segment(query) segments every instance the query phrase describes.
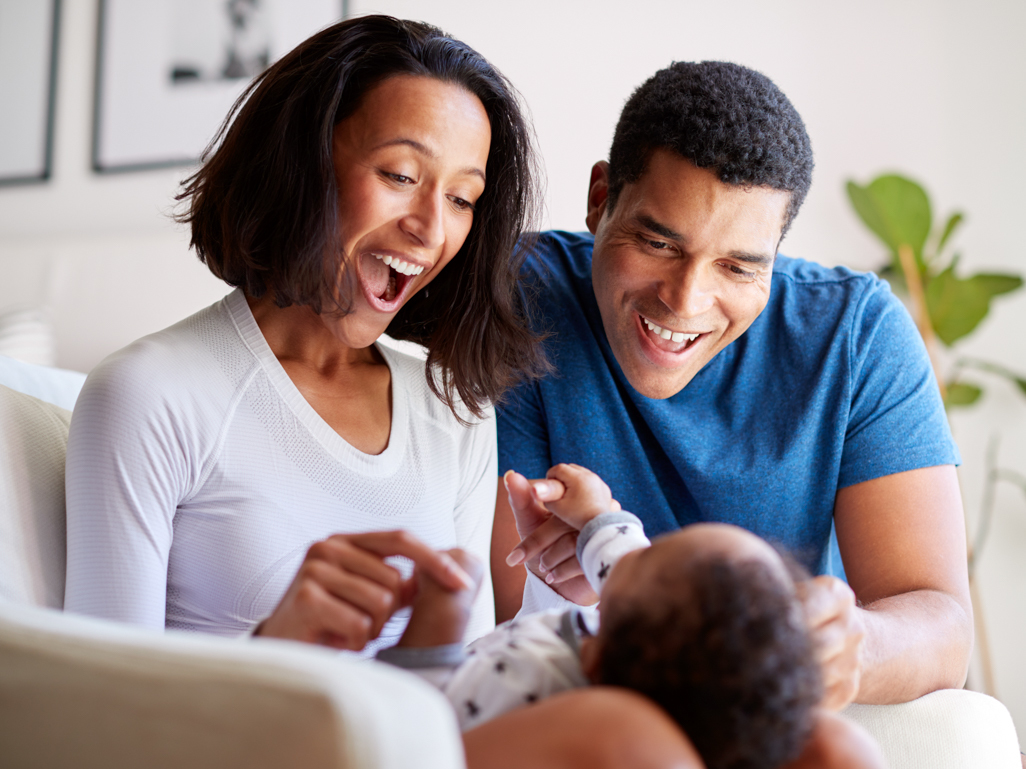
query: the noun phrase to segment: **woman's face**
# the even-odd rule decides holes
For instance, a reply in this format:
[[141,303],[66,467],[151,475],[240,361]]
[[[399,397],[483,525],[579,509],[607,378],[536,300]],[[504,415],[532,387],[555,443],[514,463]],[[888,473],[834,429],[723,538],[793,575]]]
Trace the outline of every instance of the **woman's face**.
[[483,191],[491,136],[489,119],[479,99],[461,87],[427,77],[402,75],[389,78],[367,92],[358,111],[334,127],[333,158],[338,189],[339,222],[346,269],[353,270],[352,312],[339,320],[322,316],[336,337],[349,347],[360,348],[373,344],[408,298],[431,282],[463,245],[473,222],[474,208]]

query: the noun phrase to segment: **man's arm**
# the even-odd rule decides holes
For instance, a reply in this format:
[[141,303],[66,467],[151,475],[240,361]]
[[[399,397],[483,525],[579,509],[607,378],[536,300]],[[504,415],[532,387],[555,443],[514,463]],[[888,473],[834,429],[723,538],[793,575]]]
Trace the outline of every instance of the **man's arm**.
[[[819,619],[813,618],[824,654],[834,658],[823,665],[829,699],[833,689],[835,706],[854,695],[857,702],[875,704],[905,702],[942,688],[960,688],[965,682],[973,640],[972,606],[969,595],[965,523],[955,467],[947,465],[893,474],[840,489],[835,502],[835,525],[848,582],[859,604],[844,609],[843,592],[828,578],[817,578],[821,594],[811,596],[807,604],[813,615],[819,608]],[[844,636],[853,630],[865,632],[861,649],[845,644]]]
[[526,577],[526,570],[522,564],[514,567],[507,566],[506,558],[521,541],[502,477],[498,479],[490,556],[490,563],[495,602],[496,624],[501,623],[514,617],[521,607]]

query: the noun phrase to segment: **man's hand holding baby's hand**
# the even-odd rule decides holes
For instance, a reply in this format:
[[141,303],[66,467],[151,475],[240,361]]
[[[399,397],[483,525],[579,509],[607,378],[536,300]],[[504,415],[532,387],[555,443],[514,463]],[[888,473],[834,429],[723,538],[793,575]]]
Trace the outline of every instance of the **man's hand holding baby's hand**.
[[406,629],[397,646],[406,647],[426,647],[446,645],[460,642],[464,635],[474,601],[484,577],[484,565],[480,560],[460,548],[445,551],[474,581],[474,588],[450,590],[422,570],[417,572],[417,592],[411,603],[412,613]]
[[857,606],[854,593],[848,585],[835,577],[819,576],[798,584],[799,592],[808,625],[819,655],[823,678],[824,692],[822,707],[837,711],[853,702],[859,691],[862,666],[861,652],[865,630],[862,612]]
[[612,499],[608,486],[595,474],[578,465],[556,465],[549,471],[547,479],[530,481],[520,474],[510,471],[504,478],[521,542],[507,558],[507,564],[513,566],[526,562],[527,568],[567,599],[582,606],[597,602],[597,596],[585,578],[576,556],[577,533],[587,522],[601,513],[619,510],[620,504]]

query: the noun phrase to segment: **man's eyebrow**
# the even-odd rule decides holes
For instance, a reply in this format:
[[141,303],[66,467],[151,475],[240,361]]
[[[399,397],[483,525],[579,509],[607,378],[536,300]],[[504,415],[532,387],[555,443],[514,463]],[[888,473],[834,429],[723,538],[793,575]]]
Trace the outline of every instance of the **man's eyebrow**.
[[[430,159],[437,159],[438,155],[425,145],[415,140],[409,138],[399,137],[381,143],[373,148],[375,150],[392,146],[408,146],[418,153]],[[485,174],[481,169],[471,166],[460,170],[461,175],[476,175],[485,181]]]
[[686,238],[672,229],[660,223],[648,215],[641,214],[636,218],[637,223],[644,228],[662,237],[676,241],[684,241]]
[[[637,222],[646,229],[662,237],[679,242],[686,242],[686,238],[672,229],[660,223],[648,215],[641,214],[637,218]],[[739,251],[731,251],[727,255],[739,261],[751,264],[768,266],[773,264],[776,256]]]
[[773,264],[775,257],[762,254],[757,254],[746,252],[732,251],[727,254],[732,258],[746,263],[767,266]]

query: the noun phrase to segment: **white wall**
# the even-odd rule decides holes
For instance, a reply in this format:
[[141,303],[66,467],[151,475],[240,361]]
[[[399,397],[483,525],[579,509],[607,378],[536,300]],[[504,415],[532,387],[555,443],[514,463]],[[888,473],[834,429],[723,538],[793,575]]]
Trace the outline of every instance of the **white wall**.
[[[471,3],[448,0],[352,0],[354,12],[380,11],[433,22],[480,49],[514,81],[532,108],[548,179],[546,226],[581,230],[589,167],[605,155],[619,108],[636,85],[671,60],[727,59],[763,70],[785,90],[806,120],[818,159],[814,187],[782,250],[791,255],[871,269],[883,253],[849,211],[842,185],[848,177],[863,181],[884,170],[900,170],[926,183],[941,214],[958,207],[970,215],[959,240],[965,270],[1026,271],[1018,218],[1025,209],[1026,63],[1026,4],[986,0],[974,4],[896,0],[841,4],[794,0],[709,3],[636,1]],[[100,177],[89,172],[89,155],[96,0],[64,0],[54,180],[44,186],[0,189],[0,306],[50,304],[59,328],[59,364],[84,370],[131,338],[163,326],[216,299],[224,290],[186,250],[187,237],[166,218],[181,170]],[[979,577],[998,679],[997,691],[1026,735],[1026,655],[1020,654],[1026,629],[1026,499],[1008,487],[999,493],[995,524]],[[1026,401],[1002,382],[991,384],[982,405],[955,416],[954,423],[965,461],[962,477],[970,521],[980,506],[984,446],[991,432],[1002,435],[1002,463],[1026,473]],[[1026,374],[1026,292],[996,303],[992,317],[965,345],[964,352],[1001,361]]]

